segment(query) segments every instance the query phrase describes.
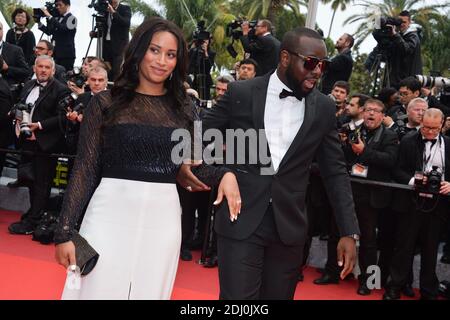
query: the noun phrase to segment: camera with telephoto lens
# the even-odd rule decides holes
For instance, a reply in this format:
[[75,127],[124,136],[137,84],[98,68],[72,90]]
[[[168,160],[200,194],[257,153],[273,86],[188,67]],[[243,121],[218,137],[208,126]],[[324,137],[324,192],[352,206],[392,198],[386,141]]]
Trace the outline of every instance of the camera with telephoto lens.
[[81,69],[76,67],[72,70],[67,72],[66,75],[67,80],[75,84],[78,88],[82,88],[85,84],[87,79],[86,78],[81,71]]
[[103,16],[107,16],[108,14],[108,5],[110,5],[112,4],[112,0],[92,0],[90,4],[87,6],[90,8],[94,8],[95,11],[97,11],[97,13]]
[[[60,15],[59,12],[56,7],[56,2],[46,2],[45,5],[45,7],[50,14],[50,15],[54,17],[58,17]],[[45,17],[45,15],[41,8],[33,8],[33,18],[37,21],[41,20],[40,19]]]
[[439,89],[450,88],[450,80],[449,78],[441,77],[437,77],[421,75],[416,75],[415,78],[421,83],[422,87],[427,87],[431,88],[435,87]]
[[29,138],[32,136],[32,132],[29,126],[30,123],[32,122],[30,113],[34,105],[31,103],[26,104],[21,102],[15,104],[12,109],[11,108],[10,114],[16,121],[20,121],[20,136],[27,138]]
[[439,194],[439,193],[441,186],[442,176],[442,172],[440,168],[436,166],[432,166],[432,168],[429,172],[425,173],[424,174],[423,176],[427,178],[425,183],[423,183],[423,180],[419,180],[415,179],[415,184],[417,191],[425,193],[434,194]]

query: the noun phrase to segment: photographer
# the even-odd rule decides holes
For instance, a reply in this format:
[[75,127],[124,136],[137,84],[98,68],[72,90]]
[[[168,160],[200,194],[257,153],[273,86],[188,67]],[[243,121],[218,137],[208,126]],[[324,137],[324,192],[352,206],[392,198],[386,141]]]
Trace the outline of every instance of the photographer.
[[3,26],[0,21],[0,73],[10,86],[22,83],[30,74],[30,70],[27,64],[24,56],[23,51],[20,47],[3,41]]
[[228,87],[228,84],[235,81],[233,77],[228,75],[223,75],[216,78],[215,93],[216,91],[215,97],[213,101],[213,106],[216,105],[218,99],[225,95],[226,92]]
[[331,93],[328,96],[335,102],[336,106],[336,115],[338,118],[343,115],[345,110],[347,98],[350,92],[350,86],[348,82],[344,81],[337,81],[333,86]]
[[254,78],[256,75],[256,70],[258,69],[258,65],[256,61],[250,58],[243,60],[239,62],[239,67],[237,71],[237,80],[248,80]]
[[339,53],[333,57],[330,62],[327,69],[324,73],[322,77],[321,88],[321,92],[328,95],[331,91],[334,84],[338,81],[348,81],[351,75],[353,66],[353,59],[351,53],[351,49],[354,43],[354,37],[346,33],[340,37],[334,46]]
[[[70,93],[67,87],[53,78],[55,67],[53,59],[47,56],[38,56],[35,61],[34,70],[36,74],[36,80],[30,80],[25,84],[20,98],[21,106],[31,106],[31,110],[22,111],[22,120],[16,118],[16,133],[19,140],[19,146],[22,150],[32,152],[33,155],[23,155],[21,163],[30,163],[30,169],[33,179],[27,183],[29,188],[31,209],[22,216],[21,221],[11,224],[8,229],[11,234],[29,234],[33,233],[41,219],[49,198],[56,165],[56,159],[43,155],[43,153],[53,153],[62,151],[63,145],[63,137],[60,125],[64,116],[64,111],[58,109],[58,102]],[[29,122],[25,122],[25,118],[29,118]]]
[[[84,110],[88,106],[90,101],[93,96],[107,89],[108,76],[106,70],[101,67],[97,67],[90,70],[86,82],[90,89],[90,91],[82,94],[68,106],[64,106],[67,112],[66,117],[67,121],[66,130],[66,141],[68,148],[68,152],[71,154],[76,154],[76,149],[78,142],[78,138],[81,121],[82,122]],[[71,163],[68,168],[72,167]]]
[[[54,47],[49,41],[45,40],[40,40],[34,49],[34,53],[33,62],[34,65],[35,58],[42,55],[46,55],[50,57],[53,57],[53,53]],[[66,71],[64,67],[60,65],[56,64],[55,65],[55,73],[54,78],[64,84],[66,83]],[[31,79],[35,79],[37,77],[36,76],[33,72]]]
[[12,13],[11,18],[14,23],[14,28],[8,30],[6,37],[6,42],[16,45],[22,48],[26,62],[31,66],[33,62],[33,52],[35,44],[35,37],[32,31],[27,28],[31,19],[30,14],[22,8],[18,8]]
[[[102,0],[107,2],[107,11],[100,14],[106,14],[106,27],[102,35],[103,37],[103,60],[111,65],[109,79],[113,81],[120,71],[120,69],[123,59],[123,53],[125,48],[129,41],[129,37],[131,16],[131,10],[128,5],[122,4],[120,0]],[[98,33],[91,33],[91,36],[98,37]]]
[[[398,140],[395,133],[385,128],[382,124],[385,107],[380,100],[370,99],[365,102],[363,116],[364,122],[360,132],[355,139],[348,139],[343,149],[345,154],[348,168],[352,176],[364,178],[370,180],[391,182],[391,171],[394,167],[397,159]],[[368,278],[367,267],[377,264],[377,254],[376,231],[378,215],[390,205],[391,191],[383,187],[365,185],[357,183],[352,183],[353,197],[361,234],[359,257],[359,263],[361,271],[357,293],[361,295],[368,295],[371,291],[366,284]]]
[[345,110],[342,118],[339,122],[343,123],[343,124],[339,131],[342,140],[345,141],[349,138],[349,134],[359,130],[364,122],[364,105],[370,98],[369,96],[362,94],[355,94],[350,98],[350,102],[345,106]]
[[242,31],[241,42],[245,51],[250,54],[250,58],[254,59],[257,63],[259,67],[256,72],[256,76],[261,76],[273,70],[277,67],[279,58],[280,41],[271,34],[272,24],[269,20],[259,20],[256,25],[254,31],[254,37],[250,37],[250,24],[246,21],[241,24]]
[[400,142],[399,157],[396,168],[393,172],[394,177],[399,183],[413,185],[418,189],[412,197],[403,202],[405,208],[398,216],[399,221],[397,239],[394,254],[391,265],[389,281],[383,298],[391,300],[400,298],[400,288],[406,283],[412,263],[417,242],[420,241],[421,257],[420,286],[421,299],[437,299],[439,283],[436,274],[437,253],[441,228],[448,218],[448,197],[441,196],[450,193],[450,170],[448,163],[450,155],[450,139],[440,134],[444,119],[443,113],[439,109],[431,108],[426,111],[423,117],[423,123],[419,132],[407,136]]
[[68,71],[73,69],[73,65],[76,57],[74,40],[76,32],[77,20],[70,12],[70,0],[55,0],[55,6],[60,16],[55,17],[50,14],[47,8],[43,8],[41,9],[47,21],[47,25],[43,25],[39,19],[38,24],[38,28],[48,35],[52,35],[52,41],[55,45],[54,52],[54,57],[57,64],[61,65]]
[[422,123],[424,114],[428,108],[428,104],[424,99],[420,98],[415,98],[409,102],[407,109],[406,117],[401,118],[391,125],[389,128],[398,134],[399,140],[402,140],[404,136],[410,132],[418,131]]
[[[211,73],[211,68],[213,67],[216,54],[210,47],[210,39],[204,39],[204,37],[200,37],[199,39],[195,39],[189,52],[189,69],[188,73],[194,75],[193,88],[200,94],[200,99],[205,100],[210,100],[210,89],[213,84]],[[200,31],[200,35],[205,34],[206,36],[206,31]]]

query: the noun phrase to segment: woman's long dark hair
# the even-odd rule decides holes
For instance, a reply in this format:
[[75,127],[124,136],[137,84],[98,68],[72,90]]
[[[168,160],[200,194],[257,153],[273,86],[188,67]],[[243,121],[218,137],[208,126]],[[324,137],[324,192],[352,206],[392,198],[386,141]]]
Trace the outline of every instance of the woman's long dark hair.
[[115,80],[111,93],[113,102],[106,115],[107,122],[112,121],[120,110],[127,108],[137,93],[135,91],[139,84],[139,66],[145,55],[152,39],[155,33],[164,31],[169,32],[174,35],[177,40],[177,63],[172,75],[171,79],[167,79],[164,84],[170,96],[174,97],[175,103],[174,107],[176,112],[180,114],[183,118],[192,119],[186,107],[187,94],[183,84],[185,80],[186,76],[188,61],[188,53],[186,44],[182,32],[173,22],[157,17],[153,17],[145,21],[138,27],[125,51],[124,60],[121,72]]

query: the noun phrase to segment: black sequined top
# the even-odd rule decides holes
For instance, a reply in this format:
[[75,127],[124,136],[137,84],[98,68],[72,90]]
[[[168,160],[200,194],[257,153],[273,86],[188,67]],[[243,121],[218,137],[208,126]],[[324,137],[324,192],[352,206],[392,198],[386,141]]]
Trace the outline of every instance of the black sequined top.
[[[120,111],[111,123],[105,123],[105,113],[111,104],[111,96],[109,90],[95,95],[85,112],[80,132],[77,156],[69,183],[65,193],[59,222],[55,232],[55,243],[62,243],[70,240],[78,220],[90,200],[102,177],[166,183],[176,183],[176,177],[180,165],[173,162],[171,156],[173,147],[180,142],[170,140],[174,129],[184,128],[192,130],[192,120],[198,119],[197,113],[193,109],[191,122],[180,113],[176,112],[173,107],[174,101],[169,95],[157,96],[151,96],[137,93],[128,107]],[[194,172],[199,179],[212,187],[218,185],[222,177],[228,170],[224,168],[202,165],[195,168]],[[192,108],[187,102],[186,107]]]

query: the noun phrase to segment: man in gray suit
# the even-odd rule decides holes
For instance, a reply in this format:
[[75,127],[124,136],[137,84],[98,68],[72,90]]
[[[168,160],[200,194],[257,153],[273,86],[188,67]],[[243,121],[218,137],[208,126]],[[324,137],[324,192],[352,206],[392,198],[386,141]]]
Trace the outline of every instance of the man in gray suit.
[[[274,73],[246,81],[230,83],[227,92],[212,109],[205,113],[202,126],[205,130],[214,128],[223,131],[231,129],[247,132],[264,130],[264,134],[257,136],[257,147],[247,138],[244,150],[235,150],[226,140],[226,154],[232,153],[234,160],[244,153],[244,164],[228,163],[224,164],[235,173],[239,184],[241,199],[241,210],[237,219],[230,219],[226,204],[220,204],[215,215],[215,229],[218,235],[218,247],[220,294],[221,299],[293,299],[303,256],[303,248],[307,237],[308,223],[305,208],[305,197],[311,163],[316,157],[327,192],[334,209],[341,237],[338,246],[338,264],[345,266],[340,277],[344,277],[353,270],[356,253],[356,242],[359,232],[344,155],[340,145],[336,128],[335,107],[331,99],[320,93],[315,87],[326,65],[326,46],[320,35],[311,29],[298,28],[285,34],[280,50],[280,61]],[[188,166],[184,165],[179,171],[178,182],[189,190],[197,190],[205,186],[192,176]],[[258,150],[262,147],[270,152],[270,162],[266,168],[263,157]],[[223,198],[219,193],[217,203]]]

